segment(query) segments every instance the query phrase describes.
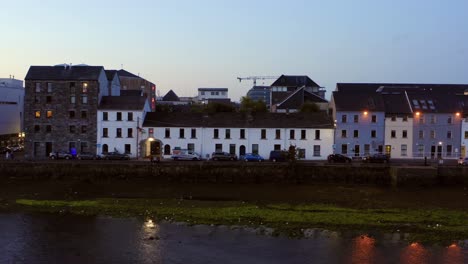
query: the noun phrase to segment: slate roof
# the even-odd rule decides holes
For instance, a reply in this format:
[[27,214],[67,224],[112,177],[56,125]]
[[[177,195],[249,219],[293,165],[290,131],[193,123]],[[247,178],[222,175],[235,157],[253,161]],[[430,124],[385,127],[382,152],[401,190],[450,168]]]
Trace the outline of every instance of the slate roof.
[[363,110],[372,111],[383,112],[385,109],[385,107],[381,94],[373,93],[345,93],[336,91],[332,93],[337,111],[365,111]]
[[466,89],[468,89],[468,85],[464,84],[428,84],[406,83],[337,83],[336,91],[345,92],[369,91],[367,92],[374,91],[374,93],[377,89],[382,88],[388,91],[391,90],[399,90],[403,89],[409,91],[409,90],[430,91],[448,91],[452,92],[461,93]]
[[390,94],[382,94],[382,97],[385,109],[385,113],[388,114],[401,114],[410,115],[413,113],[407,96],[405,92],[400,92],[402,93]]
[[146,102],[146,97],[142,96],[103,96],[101,100],[101,102],[98,109],[103,110],[143,110]]
[[282,75],[270,86],[277,86],[296,87],[300,87],[304,86],[309,87],[321,87],[306,75]]
[[142,78],[138,76],[125,70],[122,69],[117,71],[119,75],[120,76],[125,77],[140,78]]
[[149,112],[146,116],[143,126],[146,127],[193,127],[234,128],[328,128],[332,129],[334,126],[333,119],[324,112],[314,113],[294,113],[290,114],[278,113],[257,113],[250,115],[244,113],[230,112],[214,113],[216,114],[195,113],[191,112],[189,113],[173,112],[169,113],[165,112]]
[[228,88],[198,88],[198,91],[228,91]]
[[180,99],[173,90],[171,90],[163,97],[162,101],[180,101]]
[[30,66],[27,74],[24,80],[57,80],[55,81],[64,80],[98,80],[101,73],[104,69],[103,66],[65,66]]

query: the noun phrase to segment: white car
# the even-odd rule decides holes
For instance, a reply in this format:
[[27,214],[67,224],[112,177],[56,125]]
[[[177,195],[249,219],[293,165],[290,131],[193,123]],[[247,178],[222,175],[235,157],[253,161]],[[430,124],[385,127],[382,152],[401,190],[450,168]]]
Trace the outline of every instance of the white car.
[[201,156],[198,153],[194,152],[180,152],[182,153],[175,154],[170,157],[174,160],[194,160],[196,161],[201,160]]
[[458,165],[462,165],[467,166],[468,164],[468,157],[462,158],[462,157],[458,159]]

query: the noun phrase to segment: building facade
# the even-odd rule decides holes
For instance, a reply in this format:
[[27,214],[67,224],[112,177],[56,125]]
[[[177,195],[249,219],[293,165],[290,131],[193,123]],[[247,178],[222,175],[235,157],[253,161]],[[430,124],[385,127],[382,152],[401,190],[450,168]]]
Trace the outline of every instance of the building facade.
[[229,99],[228,94],[228,88],[198,88],[198,93],[197,100],[199,103],[206,104],[211,100]]
[[50,152],[57,151],[96,152],[97,124],[97,110],[100,100],[108,91],[108,82],[103,66],[74,66],[62,65],[60,66],[31,66],[25,78],[25,105],[24,110],[25,136],[25,155],[29,158],[39,159],[48,157]]
[[0,112],[2,113],[0,116],[0,146],[7,146],[22,143],[23,137],[23,112],[24,90],[22,80],[18,80],[11,78],[0,78]]
[[153,83],[139,76],[122,69],[117,71],[120,83],[121,90],[128,91],[128,90],[141,91],[142,95],[146,97],[151,108],[151,111],[155,111],[156,107],[156,84]]

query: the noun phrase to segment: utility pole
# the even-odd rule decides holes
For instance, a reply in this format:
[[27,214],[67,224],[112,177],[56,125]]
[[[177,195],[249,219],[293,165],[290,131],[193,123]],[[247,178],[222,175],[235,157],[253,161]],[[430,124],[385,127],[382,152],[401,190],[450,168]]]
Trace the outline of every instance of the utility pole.
[[139,115],[137,118],[137,126],[136,130],[137,128],[136,135],[136,158],[138,161],[139,157],[139,135],[140,131],[139,122]]

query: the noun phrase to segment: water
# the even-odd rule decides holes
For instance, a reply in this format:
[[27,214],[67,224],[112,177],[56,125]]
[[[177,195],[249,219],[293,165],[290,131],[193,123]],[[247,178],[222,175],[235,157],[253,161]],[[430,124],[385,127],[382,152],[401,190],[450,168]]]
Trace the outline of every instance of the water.
[[0,214],[0,263],[69,263],[220,263],[224,264],[235,263],[302,263],[456,263],[468,263],[468,247],[464,245],[453,245],[449,247],[436,246],[426,247],[420,244],[407,244],[399,239],[398,235],[367,236],[363,235],[340,235],[336,233],[309,229],[309,237],[304,239],[293,239],[258,234],[254,230],[241,228],[201,226],[187,226],[182,224],[156,223],[149,220],[132,218],[89,217],[68,215],[32,214]]

